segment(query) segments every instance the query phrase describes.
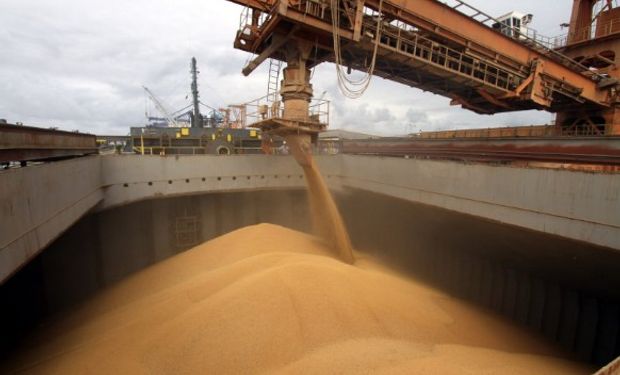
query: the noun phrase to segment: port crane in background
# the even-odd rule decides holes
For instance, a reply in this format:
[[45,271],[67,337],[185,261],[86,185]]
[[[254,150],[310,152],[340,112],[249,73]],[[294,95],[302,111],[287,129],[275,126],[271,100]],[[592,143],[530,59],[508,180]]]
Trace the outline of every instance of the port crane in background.
[[[169,127],[180,127],[180,126],[175,117],[173,117],[163,104],[161,100],[149,89],[145,86],[142,86],[148,97],[152,101],[156,108],[164,118],[166,120]],[[147,118],[152,119],[148,116],[147,114]]]
[[[157,97],[151,90],[143,86],[145,91],[158,110],[164,118],[153,118],[146,116],[151,120],[158,120],[157,124],[130,128],[130,133],[126,142],[126,150],[142,154],[164,155],[177,154],[213,154],[222,155],[256,153],[261,153],[261,133],[256,129],[246,129],[247,107],[256,108],[250,104],[232,105],[225,108],[215,108],[203,103],[200,99],[198,84],[198,76],[199,72],[196,59],[192,57],[190,65],[191,85],[191,104],[174,112],[169,111],[162,100]],[[207,109],[205,116],[201,112],[201,106]]]
[[[155,95],[152,91],[145,86],[143,88],[149,98],[154,104],[156,108],[163,118],[159,118],[147,116],[148,120],[165,121],[167,127],[180,127],[180,122],[189,123],[191,127],[198,128],[203,128],[206,122],[211,123],[215,127],[211,118],[204,118],[200,111],[200,103],[211,109],[213,108],[206,105],[201,102],[199,98],[198,81],[198,71],[196,58],[192,57],[190,65],[190,72],[192,80],[191,85],[192,104],[174,112],[169,111],[162,100]],[[213,118],[216,118],[214,111]]]
[[536,109],[557,113],[556,126],[565,134],[620,134],[620,113],[617,108],[620,75],[616,67],[615,59],[620,50],[620,9],[613,1],[575,0],[568,35],[549,39],[524,26],[503,22],[460,0],[451,0],[446,3],[434,0],[228,0],[245,7],[234,47],[257,55],[242,71],[246,76],[268,58],[287,62],[280,92],[284,108],[282,116],[261,121],[255,125],[265,130],[307,132],[313,136],[326,126],[311,120],[307,110],[313,92],[309,77],[309,69],[323,62],[333,62],[350,71],[354,69],[450,98],[452,104],[483,114]]

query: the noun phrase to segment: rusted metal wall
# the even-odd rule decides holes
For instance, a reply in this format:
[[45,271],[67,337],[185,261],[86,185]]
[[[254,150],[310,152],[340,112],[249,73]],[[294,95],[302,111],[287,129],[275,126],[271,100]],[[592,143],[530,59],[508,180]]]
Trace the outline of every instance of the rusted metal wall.
[[5,124],[0,124],[0,162],[41,160],[74,156],[92,154],[97,152],[96,138],[94,135],[39,128],[34,127]]
[[561,135],[561,129],[555,126],[541,125],[537,125],[533,126],[504,127],[494,128],[468,129],[461,129],[438,131],[434,131],[422,132],[414,136],[417,138],[427,139],[458,138],[486,138],[509,137],[532,137],[555,136]]
[[442,137],[451,133],[447,132],[436,138],[417,137],[407,138],[385,138],[377,140],[347,140],[339,144],[339,152],[350,154],[364,154],[371,155],[425,157],[439,159],[512,162],[517,161],[532,161],[566,163],[593,164],[604,166],[620,166],[620,137],[573,137],[569,138],[561,137],[522,137],[488,138],[485,133],[476,131],[471,133],[471,137],[459,138]]

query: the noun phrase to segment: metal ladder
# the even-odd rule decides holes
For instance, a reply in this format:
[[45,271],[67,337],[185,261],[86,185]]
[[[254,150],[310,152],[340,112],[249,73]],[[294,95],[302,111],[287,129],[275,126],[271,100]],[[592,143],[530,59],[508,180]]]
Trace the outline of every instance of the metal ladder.
[[269,72],[267,94],[267,102],[275,102],[279,100],[278,96],[279,92],[280,76],[282,61],[273,59],[270,59],[269,64]]

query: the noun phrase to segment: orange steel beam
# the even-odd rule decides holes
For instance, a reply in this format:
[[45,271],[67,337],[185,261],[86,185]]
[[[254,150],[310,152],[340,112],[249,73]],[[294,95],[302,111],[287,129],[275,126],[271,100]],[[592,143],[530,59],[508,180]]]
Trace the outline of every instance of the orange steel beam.
[[[545,67],[533,80],[538,80],[545,76],[561,84],[566,84],[581,90],[580,97],[590,102],[604,106],[608,105],[609,97],[608,91],[597,89],[597,82],[577,71],[554,60],[546,54],[492,29],[476,20],[436,0],[383,0],[382,13],[388,17],[392,17],[417,27],[437,37],[463,46],[487,58],[517,69],[531,66],[533,61],[538,61]],[[295,0],[228,0],[228,1],[262,11],[267,11],[278,5],[279,16],[301,24],[320,29],[326,32],[333,32],[331,25],[318,19],[299,14],[291,9],[287,9],[287,4]],[[367,6],[374,9],[379,9],[380,0],[357,1],[357,5]],[[343,38],[355,41],[355,30],[343,30],[339,34]]]
[[[590,101],[603,104],[607,101],[607,92],[598,90],[595,82],[589,78],[553,60],[546,55],[531,48],[510,37],[498,32],[454,9],[436,0],[383,0],[383,13],[392,15],[401,20],[413,24],[430,32],[474,49],[482,51],[489,51],[493,54],[498,54],[507,59],[522,65],[529,65],[535,58],[545,63],[544,73],[559,81],[564,81],[583,90],[581,96]],[[365,0],[366,5],[378,10],[380,0]]]
[[277,0],[226,0],[233,3],[254,9],[265,11],[267,10],[277,2]]
[[593,7],[596,1],[597,0],[576,0],[573,4],[572,14],[571,16],[569,33],[575,33],[580,30],[591,27],[591,24],[593,16]]

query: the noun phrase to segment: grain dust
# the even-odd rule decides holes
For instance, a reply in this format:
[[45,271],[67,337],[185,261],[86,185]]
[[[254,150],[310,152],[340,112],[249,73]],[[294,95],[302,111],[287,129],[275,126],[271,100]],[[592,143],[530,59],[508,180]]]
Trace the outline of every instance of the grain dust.
[[350,239],[342,218],[330,192],[322,176],[321,175],[312,155],[308,137],[295,135],[287,135],[286,140],[289,148],[297,161],[303,169],[305,174],[313,226],[318,236],[324,239],[327,245],[334,249],[343,261],[350,264],[354,263],[353,251]]

